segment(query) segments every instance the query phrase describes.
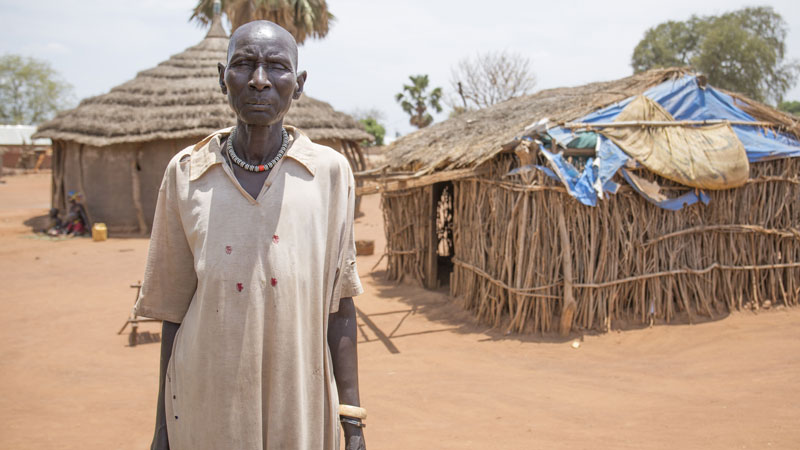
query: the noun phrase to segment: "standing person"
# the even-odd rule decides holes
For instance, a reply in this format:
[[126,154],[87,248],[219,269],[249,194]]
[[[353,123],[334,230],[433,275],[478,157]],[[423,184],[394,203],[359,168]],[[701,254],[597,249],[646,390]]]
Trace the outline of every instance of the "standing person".
[[153,449],[208,450],[330,450],[339,448],[339,426],[343,426],[347,450],[364,450],[363,423],[367,413],[360,405],[357,368],[355,308],[352,297],[363,292],[356,270],[353,231],[354,180],[346,158],[332,149],[314,144],[298,130],[282,124],[285,114],[302,93],[307,73],[297,71],[297,47],[292,35],[272,22],[256,21],[241,26],[231,36],[226,65],[219,64],[220,87],[237,117],[236,127],[216,133],[177,154],[168,165],[159,193],[143,287],[136,308],[136,314],[163,320],[160,386]]

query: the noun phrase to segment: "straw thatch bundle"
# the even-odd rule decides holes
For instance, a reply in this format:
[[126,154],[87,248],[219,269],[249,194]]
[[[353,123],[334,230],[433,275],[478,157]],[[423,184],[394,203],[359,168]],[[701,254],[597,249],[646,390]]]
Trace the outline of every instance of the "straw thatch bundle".
[[[387,150],[388,170],[402,174],[378,180],[382,184],[389,278],[398,280],[407,276],[432,289],[444,278],[441,272],[451,265],[449,292],[484,322],[513,332],[534,333],[567,332],[574,329],[603,331],[650,323],[694,322],[718,318],[736,309],[755,309],[777,305],[798,305],[800,297],[800,161],[795,158],[752,163],[749,181],[741,188],[709,192],[711,205],[694,204],[676,212],[655,207],[626,185],[593,208],[581,205],[561,184],[538,172],[512,177],[503,176],[522,164],[547,164],[543,155],[515,153],[506,145],[532,121],[546,116],[557,122],[572,120],[682,74],[682,70],[669,69],[649,72],[613,82],[592,84],[572,89],[553,89],[450,120],[397,141]],[[452,194],[452,257],[444,258],[440,250],[441,193],[446,187]],[[750,114],[782,130],[797,133],[797,122],[763,105],[738,97]],[[674,193],[687,188],[641,169],[636,174]]]

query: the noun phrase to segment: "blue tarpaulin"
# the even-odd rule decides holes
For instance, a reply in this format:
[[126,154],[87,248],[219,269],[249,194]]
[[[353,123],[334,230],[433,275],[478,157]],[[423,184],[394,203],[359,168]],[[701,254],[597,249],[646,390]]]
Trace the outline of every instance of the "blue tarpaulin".
[[[700,88],[694,75],[687,75],[682,78],[665,82],[646,91],[643,95],[657,102],[672,115],[675,120],[723,120],[757,122],[754,118],[737,106],[734,98],[709,86]],[[553,169],[549,174],[563,183],[571,194],[585,205],[594,206],[606,192],[615,193],[617,185],[611,180],[616,173],[627,164],[636,164],[627,154],[609,139],[598,134],[596,157],[588,160],[582,173],[560,155],[552,153],[540,147]],[[750,163],[789,157],[800,157],[800,142],[793,136],[754,126],[733,125],[734,131],[744,147]],[[656,200],[647,196],[623,172],[623,176],[634,189],[653,203],[665,209],[677,210],[686,205],[701,201],[707,204],[709,199],[705,192],[693,190],[675,199]],[[575,121],[582,123],[604,123],[613,122],[619,114],[635,97],[605,107]],[[567,128],[557,127],[547,130],[548,135],[564,148],[578,135]]]

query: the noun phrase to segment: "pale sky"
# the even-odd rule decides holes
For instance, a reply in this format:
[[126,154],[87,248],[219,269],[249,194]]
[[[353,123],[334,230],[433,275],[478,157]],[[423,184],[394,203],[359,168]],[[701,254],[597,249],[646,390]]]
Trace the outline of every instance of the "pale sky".
[[[692,15],[718,14],[752,5],[769,5],[782,15],[788,26],[787,51],[789,58],[800,60],[800,1],[745,2],[737,0],[607,1],[499,1],[495,2],[414,0],[393,1],[375,0],[328,0],[329,7],[337,19],[326,39],[308,42],[300,48],[300,66],[310,74],[305,89],[311,96],[331,103],[335,109],[346,112],[376,108],[384,113],[387,137],[415,130],[393,97],[412,74],[429,74],[432,84],[449,90],[450,68],[463,58],[491,50],[506,50],[530,57],[537,80],[536,90],[620,78],[631,74],[630,56],[646,29],[668,20],[686,20]],[[101,94],[202,40],[207,31],[188,21],[196,0],[27,0],[0,0],[0,53],[15,53],[48,60],[74,88],[77,99]],[[786,97],[800,101],[800,86],[795,86]]]

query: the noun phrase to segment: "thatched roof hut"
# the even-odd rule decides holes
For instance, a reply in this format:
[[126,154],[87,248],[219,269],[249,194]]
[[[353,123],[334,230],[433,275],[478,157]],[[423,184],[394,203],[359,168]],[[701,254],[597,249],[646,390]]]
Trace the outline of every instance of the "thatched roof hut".
[[[582,86],[548,89],[529,95],[512,99],[492,107],[465,113],[454,118],[417,131],[395,141],[386,149],[387,169],[391,172],[413,172],[417,176],[446,171],[475,167],[491,159],[504,150],[508,150],[505,145],[513,141],[534,119],[549,118],[552,123],[566,122],[588,114],[593,111],[636,95],[665,81],[690,73],[682,68],[652,70],[617,80],[591,83]],[[771,122],[800,136],[800,122],[794,117],[733,93],[726,92],[741,101],[740,107],[757,119]]]
[[[800,128],[796,119],[752,100],[707,86],[704,78],[679,69],[661,69],[613,81],[570,88],[550,89],[471,112],[405,136],[387,147],[385,166],[376,171],[376,190],[382,192],[387,242],[388,274],[391,279],[412,278],[430,289],[449,283],[449,292],[484,322],[516,332],[542,333],[608,329],[650,322],[696,321],[718,317],[732,310],[781,304],[796,305],[800,300],[800,162],[800,154]],[[763,141],[757,155],[748,148],[749,176],[739,188],[703,191],[675,183],[630,160],[614,177],[615,195],[601,189],[594,207],[578,201],[571,183],[579,176],[590,176],[602,154],[595,148],[571,148],[550,135],[580,119],[632,104],[632,99],[659,89],[674,101],[680,93],[681,109],[692,108],[705,119],[715,119],[715,111],[705,110],[705,101],[722,103],[727,112],[749,118],[734,126],[726,116],[719,126]],[[684,201],[671,211],[655,200],[683,194],[701,199],[695,203]],[[681,120],[668,127],[705,131],[697,121]],[[607,125],[586,126],[582,128],[602,136]],[[656,122],[641,122],[637,129],[657,128]],[[571,162],[572,178],[565,177],[564,162]],[[640,181],[625,183],[623,172]],[[765,148],[773,141],[776,151]]]
[[[138,73],[136,77],[105,94],[83,100],[77,108],[62,113],[52,120],[40,126],[36,136],[52,138],[54,144],[53,169],[53,206],[64,210],[66,193],[73,189],[83,192],[91,220],[106,223],[111,232],[148,232],[152,223],[159,184],[167,163],[176,152],[215,131],[235,124],[235,117],[219,89],[216,63],[225,61],[228,42],[228,37],[217,18],[201,42],[150,69]],[[314,141],[337,149],[348,158],[356,171],[364,170],[364,160],[358,143],[372,138],[352,117],[334,110],[329,104],[304,95],[294,103],[284,122],[298,127]]]

